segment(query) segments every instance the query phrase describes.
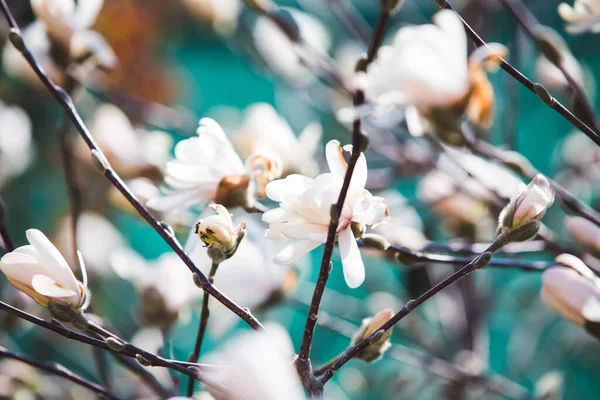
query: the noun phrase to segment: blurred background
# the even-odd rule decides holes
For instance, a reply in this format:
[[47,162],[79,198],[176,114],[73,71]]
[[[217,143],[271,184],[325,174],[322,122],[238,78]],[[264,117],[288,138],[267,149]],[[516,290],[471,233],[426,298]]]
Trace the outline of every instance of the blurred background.
[[[90,70],[84,61],[63,71],[50,45],[32,33],[29,39],[59,82],[79,82],[74,92],[77,108],[113,165],[141,199],[155,195],[175,143],[195,134],[199,118],[210,116],[221,124],[241,154],[248,154],[243,133],[252,111],[261,110],[257,129],[269,130],[268,117],[276,110],[296,136],[315,121],[323,128],[315,159],[321,171],[326,170],[322,149],[330,138],[350,143],[350,131],[335,115],[352,101],[294,61],[277,63],[265,48],[277,49],[279,38],[259,33],[259,17],[239,0],[107,0],[92,28],[106,39],[118,61],[109,68]],[[487,268],[446,291],[399,323],[393,330],[393,349],[374,365],[352,361],[336,375],[326,395],[335,399],[457,399],[496,398],[597,399],[600,344],[582,329],[561,319],[541,304],[540,274]],[[91,164],[89,153],[72,128],[67,137],[75,155],[82,210],[77,241],[88,263],[93,310],[126,339],[184,361],[194,344],[201,302],[188,273],[152,228],[133,212]],[[1,19],[0,39],[3,50],[0,85],[0,193],[6,205],[6,226],[17,245],[26,244],[25,229],[43,230],[66,255],[71,254],[68,194],[61,161],[60,136],[65,126],[63,111],[9,49],[7,23]],[[451,242],[487,242],[493,237],[498,213],[480,198],[460,199],[459,205],[439,202],[434,192],[447,187],[447,179],[431,175],[438,167],[436,155],[423,139],[411,138],[402,122],[389,129],[373,125],[368,161],[370,170],[368,188],[375,194],[385,190],[394,222],[384,228],[396,243],[415,249]],[[503,71],[489,75],[496,94],[495,121],[485,139],[524,154],[541,172],[559,181],[586,203],[597,207],[600,153],[592,143]],[[345,285],[337,252],[323,303],[324,323],[318,327],[312,351],[315,365],[325,363],[344,349],[361,320],[386,307],[396,309],[453,271],[453,267],[433,263],[413,268],[363,251],[368,279],[358,290]],[[260,250],[243,272],[236,273],[232,264],[219,287],[228,288],[263,321],[276,321],[288,329],[298,349],[322,250],[303,258],[292,276],[258,279],[266,252],[258,232],[254,238]],[[365,32],[370,32],[378,17],[378,3],[370,0],[276,1],[295,22],[310,17],[306,30],[312,45],[335,60],[344,79],[351,79],[355,61],[366,47],[339,17],[351,13]],[[151,398],[125,369],[91,350],[3,313],[0,325],[3,346],[46,360],[54,360],[93,380],[100,380],[94,359],[104,358],[120,392],[129,398]],[[527,76],[544,83],[560,101],[571,108],[573,95],[541,64],[538,50],[500,3],[493,0],[461,0],[452,3],[485,41],[502,43],[509,48],[509,61]],[[86,399],[92,395],[60,380],[5,360],[0,362],[0,396],[18,399]],[[525,1],[540,23],[553,28],[566,41],[580,67],[578,73],[588,96],[595,105],[600,57],[597,35],[568,35],[557,12],[558,0]],[[438,6],[432,1],[408,0],[390,23],[386,43],[401,26],[429,23]],[[202,352],[206,355],[247,326],[225,317],[209,322],[209,335]],[[565,229],[563,211],[555,204],[544,220],[561,248],[582,250]],[[47,312],[20,294],[3,277],[0,281],[1,300],[48,318]],[[35,22],[28,0],[7,1],[24,32]],[[171,221],[184,243],[191,224],[201,213],[195,212]],[[555,257],[549,250],[518,254],[519,259],[550,261]],[[234,215],[260,230],[258,218],[240,211]],[[502,190],[504,180],[482,173]],[[158,379],[167,382],[174,378],[162,370]],[[168,299],[175,290],[180,298]]]

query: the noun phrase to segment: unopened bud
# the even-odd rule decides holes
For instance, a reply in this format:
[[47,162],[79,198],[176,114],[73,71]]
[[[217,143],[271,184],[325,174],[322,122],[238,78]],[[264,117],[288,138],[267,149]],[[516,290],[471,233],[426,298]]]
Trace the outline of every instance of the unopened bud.
[[538,83],[534,83],[533,85],[533,89],[535,93],[540,99],[544,103],[549,106],[553,106],[556,102],[554,98],[549,92],[542,84]]
[[140,354],[136,354],[136,356],[135,357],[139,364],[140,364],[143,366],[151,366],[151,363],[147,358]]
[[124,348],[124,343],[120,341],[115,338],[111,337],[109,337],[105,339],[107,346],[112,350],[116,352],[121,352]]
[[383,251],[387,250],[391,244],[382,236],[377,234],[370,233],[368,234],[363,234],[361,238],[364,244],[372,248]]
[[519,242],[526,241],[532,238],[537,234],[539,230],[541,225],[540,221],[534,220],[525,223],[516,228],[512,229],[508,234],[508,236],[511,242]]
[[104,155],[99,151],[95,149],[93,149],[92,151],[91,149],[92,164],[99,172],[103,174],[109,169],[110,169],[110,165],[108,161]]
[[17,28],[11,28],[10,31],[9,35],[9,39],[14,47],[19,51],[21,52],[25,51],[26,47],[20,30]]
[[207,245],[209,255],[214,262],[219,263],[231,257],[235,252],[245,234],[245,222],[240,223],[234,230],[232,220],[228,210],[223,206],[218,204],[214,204],[210,206],[217,211],[217,215],[213,215],[199,221],[195,226],[195,232],[200,238],[203,243]]
[[379,328],[394,316],[394,312],[390,309],[386,309],[381,311],[371,318],[364,319],[361,326],[352,339],[351,346],[353,346],[359,343],[373,335],[370,339],[370,344],[355,357],[369,363],[378,360],[391,345],[389,341],[392,332],[392,328],[385,330]]
[[352,222],[350,225],[352,231],[355,238],[361,238],[363,235],[365,231],[365,226],[362,224],[356,222]]

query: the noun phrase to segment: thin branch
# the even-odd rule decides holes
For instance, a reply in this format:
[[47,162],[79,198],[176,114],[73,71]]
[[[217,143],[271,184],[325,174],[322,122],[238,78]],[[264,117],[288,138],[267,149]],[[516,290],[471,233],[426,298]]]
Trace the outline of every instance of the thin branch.
[[[563,63],[551,56],[546,58],[555,65],[562,73],[579,102],[585,115],[586,119],[593,127],[596,133],[600,135],[600,126],[594,111],[582,87],[565,67]],[[537,43],[540,43],[535,30],[541,26],[535,16],[521,0],[502,0],[503,5],[508,9],[511,14],[523,29],[526,34]],[[540,46],[540,51],[541,49],[543,54],[543,47]]]
[[[188,358],[188,361],[195,364],[199,359],[207,325],[210,312],[208,307],[209,297],[207,293],[204,293],[199,325],[196,340],[193,351]],[[214,281],[214,277],[217,271],[219,264],[214,262],[213,261],[209,275],[209,280],[212,284]],[[194,389],[194,379],[188,379],[187,396],[192,397]]]
[[505,234],[500,234],[492,245],[481,255],[472,259],[469,263],[440,282],[420,296],[407,302],[405,306],[389,320],[380,327],[375,332],[359,343],[345,352],[339,359],[319,380],[323,385],[346,363],[372,343],[380,338],[380,334],[391,328],[420,305],[428,300],[447,287],[458,281],[473,272],[484,267],[489,262],[491,255],[505,244],[506,240]]
[[[443,252],[455,254],[470,255],[475,255],[479,254],[489,247],[490,243],[469,243],[457,241],[455,242],[452,241],[447,243],[440,243],[432,242],[427,245],[421,250],[425,252]],[[531,252],[542,252],[546,250],[546,243],[542,240],[534,240],[524,242],[517,242],[508,244],[497,252],[508,255]]]
[[[542,85],[535,83],[530,80],[505,60],[498,56],[500,67],[533,93],[537,95],[543,102],[563,117],[575,127],[580,130],[600,147],[600,136],[592,129],[554,98],[550,96]],[[437,4],[442,8],[451,9],[459,15],[464,26],[467,34],[475,44],[477,46],[488,46],[461,16],[458,13],[447,0],[436,0]]]
[[9,38],[16,49],[20,51],[49,92],[53,95],[69,117],[75,127],[92,152],[92,157],[97,165],[104,175],[124,196],[138,212],[157,232],[182,260],[191,272],[197,276],[196,281],[200,288],[211,295],[242,319],[254,329],[261,329],[262,325],[248,310],[241,307],[226,296],[210,283],[206,277],[188,256],[174,236],[170,227],[159,221],[143,206],[111,167],[79,115],[69,95],[60,87],[54,84],[30,52],[23,40],[21,32],[15,22],[5,0],[0,0],[0,6],[11,27]]
[[4,357],[14,359],[42,370],[55,375],[60,376],[80,386],[88,389],[97,394],[112,400],[119,400],[121,399],[103,387],[84,378],[74,373],[65,367],[57,363],[47,362],[41,362],[30,357],[13,352],[5,348],[0,346],[0,358]]
[[4,245],[4,251],[9,252],[15,249],[14,243],[6,227],[7,206],[3,198],[0,195],[0,237]]

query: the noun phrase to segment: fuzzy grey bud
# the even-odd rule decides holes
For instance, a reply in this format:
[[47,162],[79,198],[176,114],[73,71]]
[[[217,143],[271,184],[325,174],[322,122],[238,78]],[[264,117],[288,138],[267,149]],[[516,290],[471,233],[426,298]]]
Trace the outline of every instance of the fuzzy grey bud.
[[549,106],[553,106],[556,102],[554,98],[549,92],[542,84],[538,83],[534,83],[533,85],[533,89],[535,93],[542,102]]
[[93,149],[91,151],[92,163],[95,168],[101,173],[103,174],[108,170],[110,169],[110,165],[108,161],[104,155],[99,150]]
[[136,356],[135,357],[139,364],[140,364],[143,366],[151,366],[151,363],[147,358],[140,354],[136,354]]

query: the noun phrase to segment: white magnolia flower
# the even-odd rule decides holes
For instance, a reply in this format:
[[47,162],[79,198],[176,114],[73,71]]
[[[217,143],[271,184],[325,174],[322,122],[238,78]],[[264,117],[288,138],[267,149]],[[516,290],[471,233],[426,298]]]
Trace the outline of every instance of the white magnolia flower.
[[548,180],[542,175],[538,173],[534,178],[527,186],[522,188],[521,192],[518,196],[514,197],[501,213],[500,218],[501,224],[503,228],[512,228],[520,226],[528,222],[541,219],[545,214],[548,208],[553,204],[555,195],[553,190]]
[[286,176],[292,173],[297,173],[308,176],[315,176],[318,172],[318,164],[314,158],[319,145],[322,133],[322,127],[317,121],[307,125],[297,138],[289,124],[271,105],[264,103],[258,103],[249,107],[246,111],[246,116],[244,122],[233,140],[234,145],[241,155],[246,157],[254,153],[277,154],[283,162],[283,175]]
[[[146,205],[158,211],[169,212],[179,211],[211,201],[229,207],[241,206],[250,207],[254,205],[253,188],[253,179],[257,180],[261,186],[281,173],[281,162],[276,156],[259,154],[249,157],[245,165],[235,151],[231,143],[217,122],[209,118],[203,118],[197,131],[198,136],[181,141],[175,147],[175,160],[169,161],[166,166],[165,182],[170,188],[163,196],[150,199]],[[259,194],[264,189],[258,188]]]
[[600,1],[596,0],[575,0],[573,6],[571,6],[566,3],[561,3],[558,8],[558,13],[567,23],[566,30],[571,33],[576,34],[587,32],[597,33],[600,32]]
[[[271,182],[267,187],[267,194],[269,198],[280,203],[280,207],[266,212],[262,220],[270,224],[265,236],[272,240],[291,240],[295,241],[278,253],[274,261],[282,265],[291,264],[326,241],[332,206],[338,199],[347,167],[339,141],[333,140],[326,145],[326,157],[331,172],[320,175],[313,179],[300,175],[291,175],[284,179]],[[358,287],[363,282],[365,274],[363,262],[350,224],[373,225],[390,219],[385,199],[374,196],[364,189],[367,177],[367,168],[365,156],[361,154],[354,170],[345,202],[339,220],[338,239],[342,260],[344,276],[348,285],[352,288]],[[352,146],[348,145],[343,150],[351,151]]]
[[29,166],[33,158],[32,128],[30,120],[28,116],[21,108],[13,106],[6,106],[0,101],[0,188],[7,181],[22,174]]
[[64,258],[57,249],[42,232],[36,229],[30,229],[25,232],[30,245],[21,246],[11,252],[4,255],[0,261],[0,269],[6,276],[11,284],[34,300],[43,307],[48,307],[50,302],[67,305],[78,308],[86,308],[89,297],[87,289],[87,279],[84,265],[80,261],[84,283],[79,282]]
[[[166,132],[156,131],[150,132],[134,128],[125,113],[115,106],[110,104],[102,104],[95,112],[92,120],[89,125],[91,134],[105,154],[110,163],[120,175],[127,177],[143,175],[153,178],[160,176],[160,170],[169,158],[173,142],[171,137]],[[91,162],[89,149],[83,140],[79,140],[76,149],[78,157],[85,162]]]
[[265,331],[245,332],[235,338],[216,354],[209,354],[206,361],[219,367],[206,372],[206,377],[220,389],[207,386],[207,390],[218,400],[232,400],[236,399],[255,400],[278,400],[282,399],[297,400],[302,400],[306,399],[302,385],[292,362],[293,348],[289,335],[282,326],[275,325],[269,325]]
[[[112,254],[115,250],[126,247],[126,243],[124,238],[120,232],[110,221],[100,214],[93,212],[83,212],[78,219],[77,232],[77,247],[85,255],[86,265],[91,274],[94,273],[101,275],[109,274],[112,272],[110,260]],[[72,264],[78,260],[73,260],[74,255],[74,251],[72,247],[72,226],[70,217],[66,217],[60,221],[56,233],[53,237],[57,247]]]
[[433,17],[435,24],[401,28],[396,35],[392,45],[381,47],[375,60],[369,67],[366,75],[358,80],[369,98],[383,106],[392,104],[408,107],[406,117],[411,133],[418,135],[423,134],[424,129],[423,123],[431,124],[430,128],[453,128],[465,111],[472,122],[485,126],[489,125],[492,119],[493,97],[493,90],[484,72],[484,62],[506,52],[503,46],[495,44],[480,47],[467,59],[467,38],[460,18],[452,10],[442,10]]
[[[249,216],[245,218],[247,223],[247,234],[240,243],[234,255],[221,263],[215,276],[215,285],[230,298],[242,307],[247,307],[253,311],[266,305],[268,301],[295,288],[297,279],[297,273],[289,267],[284,267],[274,264],[273,257],[276,253],[275,244],[264,237],[264,228],[261,222]],[[213,337],[219,337],[232,328],[239,319],[228,309],[217,301],[209,301],[211,315],[208,329]],[[208,274],[212,263],[198,236],[191,232],[185,247],[186,252],[203,273]]]
[[600,280],[595,275],[580,259],[568,254],[563,254],[556,258],[557,263],[569,266],[570,268],[559,266],[548,269],[542,275],[542,287],[541,296],[544,303],[563,317],[568,320],[583,327],[586,320],[586,314],[585,309],[587,304],[600,301]]
[[183,311],[199,298],[202,292],[194,283],[190,271],[176,253],[164,253],[157,259],[153,261],[146,260],[134,251],[126,248],[116,250],[111,258],[112,266],[120,277],[131,281],[142,293],[148,290],[153,290],[159,294],[167,312],[176,314]]
[[203,20],[210,23],[217,32],[223,34],[231,34],[236,30],[239,16],[242,7],[240,0],[184,0],[184,3],[190,11]]
[[[301,86],[312,83],[315,79],[314,74],[310,71],[314,66],[306,67],[298,54],[304,54],[305,50],[291,41],[287,37],[276,24],[266,17],[260,15],[257,19],[252,33],[256,49],[264,60],[275,72],[296,85]],[[326,53],[330,47],[331,39],[325,27],[315,18],[305,13],[295,10],[287,9],[298,27],[300,35],[309,47],[317,52]],[[312,58],[308,55],[307,62]]]
[[[560,55],[562,66],[579,85],[583,87],[583,71],[579,63],[575,58],[569,49],[567,44],[563,38],[553,29],[545,26],[536,27],[536,34],[543,40],[553,47]],[[555,89],[564,89],[568,87],[569,83],[560,69],[556,66],[542,54],[538,58],[536,65],[536,73],[541,83],[548,88]]]
[[573,238],[581,245],[586,248],[592,249],[597,252],[600,252],[600,228],[594,223],[583,217],[570,216],[564,218],[564,225]]
[[421,218],[415,209],[407,203],[407,199],[398,192],[394,190],[387,190],[380,193],[381,197],[385,198],[390,212],[395,218],[388,223],[378,225],[371,232],[381,235],[392,244],[406,247],[417,250],[421,249],[429,242],[423,232],[424,227]]

